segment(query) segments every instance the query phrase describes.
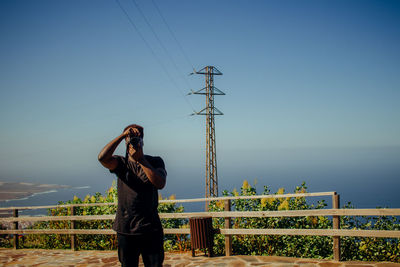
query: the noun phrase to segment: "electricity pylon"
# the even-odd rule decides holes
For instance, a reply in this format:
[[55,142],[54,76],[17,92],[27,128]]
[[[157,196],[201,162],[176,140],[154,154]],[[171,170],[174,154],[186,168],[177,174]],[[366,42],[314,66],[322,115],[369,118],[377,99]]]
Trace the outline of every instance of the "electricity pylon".
[[223,115],[223,113],[214,106],[214,95],[224,95],[226,94],[214,86],[214,75],[222,75],[222,73],[216,68],[212,66],[207,66],[200,70],[191,74],[200,74],[205,75],[205,79],[206,85],[204,88],[197,91],[193,91],[188,94],[197,94],[206,96],[206,107],[200,111],[191,115],[206,115],[206,184],[205,197],[218,197],[218,181],[217,168],[216,147],[215,128],[215,124],[214,115]]

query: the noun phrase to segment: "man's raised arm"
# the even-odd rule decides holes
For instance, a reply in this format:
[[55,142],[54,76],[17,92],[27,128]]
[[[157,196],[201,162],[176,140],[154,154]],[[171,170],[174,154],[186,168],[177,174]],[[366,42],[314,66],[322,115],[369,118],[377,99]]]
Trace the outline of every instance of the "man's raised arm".
[[107,144],[101,151],[98,156],[98,159],[102,165],[110,170],[114,170],[117,168],[118,162],[116,158],[112,156],[114,152],[120,143],[129,133],[129,129],[126,130],[126,131]]

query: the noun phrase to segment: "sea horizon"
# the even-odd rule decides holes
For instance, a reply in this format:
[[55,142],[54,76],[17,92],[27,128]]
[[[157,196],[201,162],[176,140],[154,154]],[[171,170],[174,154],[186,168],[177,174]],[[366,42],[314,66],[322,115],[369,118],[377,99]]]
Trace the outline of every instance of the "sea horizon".
[[[42,192],[34,193],[29,196],[18,199],[9,199],[0,201],[0,207],[13,207],[36,206],[56,205],[60,202],[65,202],[71,200],[76,196],[83,200],[87,195],[93,195],[98,192],[104,195],[108,189],[112,184],[112,179],[108,185],[92,185],[76,186],[70,185],[66,188],[62,188],[47,190]],[[352,194],[351,189],[345,190],[341,190],[343,186],[338,186],[336,190],[312,190],[318,187],[306,182],[308,188],[307,192],[327,192],[336,191],[340,196],[341,200],[340,206],[342,207],[350,201],[354,208],[400,208],[400,200],[396,195],[390,194],[385,194],[382,200],[382,195],[386,187],[379,188],[375,188],[375,193],[371,192],[364,192],[356,191]],[[177,199],[198,198],[202,198],[205,196],[198,192],[192,190],[192,194],[186,190],[179,190],[173,191],[169,190],[159,191],[163,199],[173,196]],[[285,188],[285,193],[292,193],[296,186],[300,186],[303,181],[299,180],[298,183],[279,187],[270,186],[271,191],[270,194],[274,194],[280,188]],[[193,203],[191,204],[184,204],[185,211],[204,211],[204,203]],[[311,204],[315,203],[319,200],[324,200],[327,204],[327,208],[331,208],[332,197],[308,197],[307,201]],[[263,194],[263,187],[267,185],[261,184],[262,181],[248,180],[249,184],[257,189],[257,195]],[[38,211],[30,210],[19,210],[20,215],[45,215],[47,210],[43,209]],[[233,188],[240,191],[241,182]],[[220,190],[219,196],[222,196],[223,186]],[[232,189],[227,191],[231,193]]]

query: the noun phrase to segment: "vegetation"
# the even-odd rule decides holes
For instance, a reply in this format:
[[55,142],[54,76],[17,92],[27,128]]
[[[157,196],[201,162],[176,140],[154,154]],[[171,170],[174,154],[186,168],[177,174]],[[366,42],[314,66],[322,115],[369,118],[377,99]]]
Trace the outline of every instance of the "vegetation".
[[[332,238],[315,236],[236,235],[232,237],[233,247],[233,254],[248,255],[274,255],[294,257],[321,258],[332,258]],[[348,260],[388,261],[400,262],[400,239],[344,237],[341,240],[341,259]],[[316,217],[311,216],[307,217],[241,218],[232,218],[233,228],[237,228],[328,229],[332,228],[332,219],[322,216]],[[304,197],[295,197],[293,198],[271,198],[240,200],[232,200],[232,210],[241,211],[262,211],[324,209],[327,205],[324,200],[312,204],[308,203]],[[395,217],[382,216],[378,217],[355,217],[341,216],[341,229],[400,230],[400,221]],[[21,244],[22,248],[29,248],[66,249],[70,248],[70,237],[66,235],[24,235]],[[103,250],[117,249],[116,235],[76,235],[76,248],[84,250],[90,249]],[[76,196],[71,200],[61,204],[99,203],[116,202],[117,192],[114,182],[104,196],[99,193],[87,196],[82,200]],[[186,251],[190,249],[190,237],[186,235],[165,235],[164,248],[168,251]],[[100,206],[96,207],[75,207],[75,215],[98,215],[115,214],[116,206]],[[75,221],[75,229],[112,229],[112,220],[96,220],[94,221]],[[41,222],[33,224],[32,229],[63,229],[70,228],[70,221],[55,221],[53,222]],[[257,195],[255,187],[245,181],[239,191],[235,190],[231,192],[224,191],[222,196],[246,196]],[[188,219],[162,219],[163,228],[188,228]],[[183,212],[184,208],[173,203],[160,203],[159,208],[159,213],[172,213]],[[214,254],[223,256],[225,247],[224,236],[219,234],[214,238]],[[67,208],[48,209],[48,214],[52,216],[71,215],[71,210]],[[209,211],[224,211],[224,201],[212,201],[209,206]],[[224,228],[224,218],[217,218],[212,220],[214,228]],[[0,241],[0,247],[11,247],[11,239],[2,237]],[[303,193],[307,191],[305,183],[295,188],[294,193]],[[267,195],[272,194],[266,185],[262,194]],[[274,194],[284,194],[285,190],[281,188]],[[343,208],[354,208],[349,202]],[[168,199],[175,199],[174,195]]]
[[[71,240],[69,235],[53,234],[29,234],[20,236],[20,248],[64,249],[71,249]],[[117,239],[116,235],[88,235],[76,235],[75,248],[79,250],[112,250],[117,248]],[[110,203],[117,202],[117,189],[114,181],[112,185],[106,192],[104,196],[98,192],[93,195],[87,195],[83,200],[74,195],[73,200],[63,202],[58,202],[59,205],[70,204]],[[167,251],[175,250],[182,251],[190,249],[190,240],[189,236],[169,235],[165,238],[164,246]],[[111,215],[116,213],[116,206],[112,205],[107,206],[75,207],[75,215]],[[90,221],[75,221],[75,229],[112,229],[113,220],[92,220]],[[51,222],[38,222],[33,224],[29,229],[71,229],[71,221],[53,221]],[[182,219],[161,219],[164,228],[174,228],[187,227],[188,220]],[[158,212],[171,213],[176,213],[185,211],[182,206],[176,206],[175,203],[161,203],[158,207]],[[70,208],[60,208],[47,209],[48,216],[72,216]],[[10,236],[0,236],[0,247],[12,247],[12,240]],[[6,228],[0,224],[1,230]],[[173,199],[176,197],[172,196],[168,199]],[[161,194],[158,198],[162,199]]]
[[[333,259],[333,242],[331,237],[315,236],[277,236],[271,235],[267,236],[253,235],[237,235],[232,238],[233,254],[246,255],[273,255],[293,257],[322,258]],[[341,260],[385,261],[400,262],[400,244],[399,239],[375,238],[343,237],[341,241]],[[261,228],[304,229],[332,229],[332,220],[323,216],[309,217],[239,218],[233,218],[233,228]],[[321,209],[327,206],[324,200],[319,201],[315,204],[309,204],[303,196],[293,198],[272,198],[241,200],[232,200],[232,210],[241,211],[262,211],[293,210]],[[400,222],[395,216],[365,217],[341,216],[341,229],[383,230],[400,230]],[[257,195],[256,188],[252,186],[245,180],[240,190],[231,192],[224,191],[222,196],[246,196]],[[216,235],[214,252],[220,255],[224,254],[224,235]],[[210,206],[210,211],[222,211],[225,203],[213,201]],[[306,193],[307,186],[303,183],[295,188],[294,193]],[[214,228],[224,228],[224,219],[216,219],[214,223]],[[268,187],[264,186],[263,196],[271,194]],[[275,194],[284,194],[284,188],[280,188]],[[342,208],[354,208],[349,202]]]

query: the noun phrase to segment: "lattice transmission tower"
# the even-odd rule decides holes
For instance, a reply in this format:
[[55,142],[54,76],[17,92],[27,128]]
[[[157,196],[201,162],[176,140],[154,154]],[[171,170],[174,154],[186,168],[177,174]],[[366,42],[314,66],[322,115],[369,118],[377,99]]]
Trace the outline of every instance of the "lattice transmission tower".
[[215,128],[215,124],[214,115],[223,115],[223,113],[214,106],[214,95],[224,95],[226,94],[214,86],[214,75],[222,75],[222,73],[216,68],[212,66],[207,66],[200,70],[191,74],[200,74],[205,75],[205,87],[197,91],[193,91],[188,94],[197,94],[206,96],[206,107],[200,111],[193,114],[194,115],[206,115],[206,181],[205,198],[218,196],[218,183],[217,166],[216,147]]

